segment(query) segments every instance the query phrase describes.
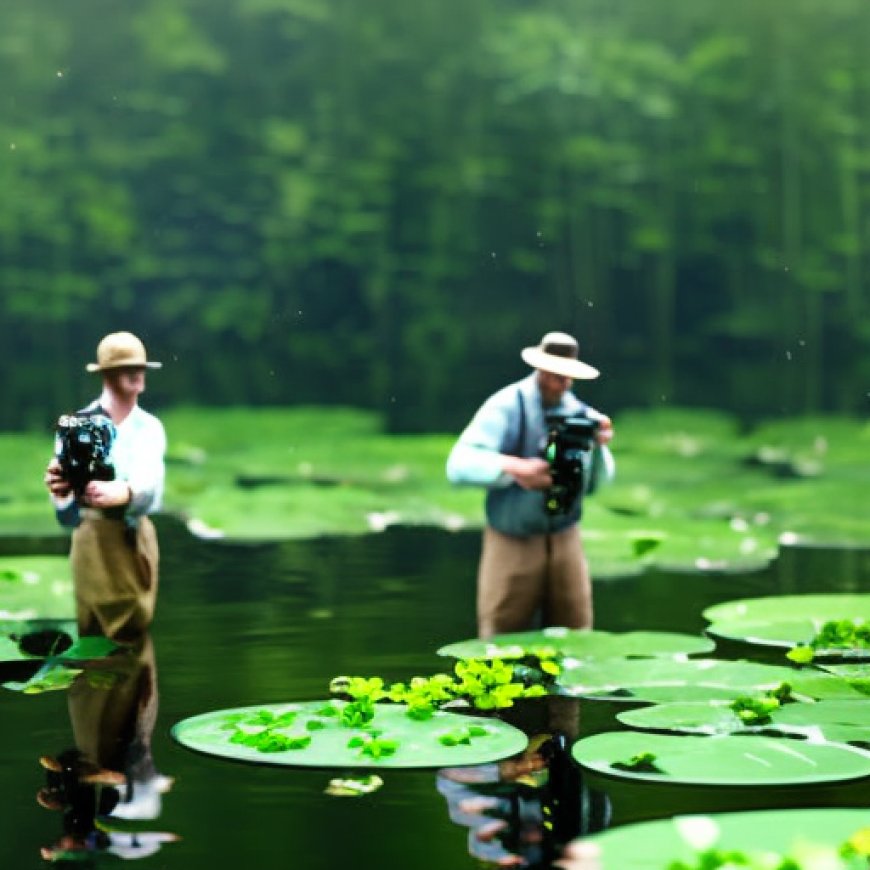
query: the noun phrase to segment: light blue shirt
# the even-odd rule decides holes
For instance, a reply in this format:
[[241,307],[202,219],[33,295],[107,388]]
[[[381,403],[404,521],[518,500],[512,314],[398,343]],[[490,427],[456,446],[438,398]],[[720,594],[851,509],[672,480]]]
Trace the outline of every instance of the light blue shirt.
[[[581,499],[577,500],[568,514],[553,516],[548,514],[544,506],[545,492],[523,489],[501,468],[504,454],[526,457],[542,456],[547,440],[547,414],[586,415],[593,419],[602,417],[600,413],[566,390],[557,406],[544,409],[536,373],[498,391],[483,403],[452,449],[446,464],[447,477],[454,484],[487,487],[486,512],[488,525],[505,534],[524,537],[529,535],[560,531],[577,522],[581,514]],[[610,477],[613,472],[613,459],[606,447],[597,446],[583,457],[585,478],[592,487],[599,476]]]

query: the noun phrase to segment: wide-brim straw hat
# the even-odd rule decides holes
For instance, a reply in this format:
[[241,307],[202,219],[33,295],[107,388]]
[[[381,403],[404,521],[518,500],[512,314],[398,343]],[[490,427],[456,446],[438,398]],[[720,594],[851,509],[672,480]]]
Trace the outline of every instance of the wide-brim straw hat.
[[534,368],[574,379],[588,380],[597,378],[600,373],[597,369],[578,359],[579,351],[578,343],[572,336],[561,332],[550,332],[543,336],[539,345],[525,348],[521,351],[521,357],[526,363]]
[[87,372],[97,372],[126,367],[141,367],[154,369],[162,367],[162,363],[148,360],[144,345],[140,339],[131,333],[127,332],[117,332],[105,336],[99,343],[97,349],[97,363],[87,363],[86,368]]

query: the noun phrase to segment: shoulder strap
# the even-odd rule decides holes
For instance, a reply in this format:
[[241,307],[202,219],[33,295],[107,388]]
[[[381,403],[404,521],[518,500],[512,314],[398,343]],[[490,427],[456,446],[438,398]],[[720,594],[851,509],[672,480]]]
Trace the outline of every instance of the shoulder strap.
[[517,441],[515,446],[514,455],[522,456],[525,437],[526,423],[526,418],[525,403],[522,392],[522,390],[519,386],[517,389],[517,398],[519,409],[519,423]]

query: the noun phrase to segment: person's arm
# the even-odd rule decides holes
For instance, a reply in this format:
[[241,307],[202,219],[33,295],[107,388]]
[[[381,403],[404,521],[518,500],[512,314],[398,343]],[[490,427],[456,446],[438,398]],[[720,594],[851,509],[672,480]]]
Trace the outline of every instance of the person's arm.
[[510,406],[505,400],[506,396],[502,393],[490,398],[479,410],[456,442],[447,460],[446,471],[448,479],[455,484],[475,485],[489,487],[504,487],[516,483],[526,489],[543,489],[551,484],[548,463],[541,457],[521,457],[503,453],[503,444],[509,443],[512,432],[510,413]]
[[589,466],[589,475],[586,490],[587,494],[593,494],[600,485],[610,482],[615,477],[616,465],[614,457],[608,446],[614,437],[614,430],[611,418],[593,408],[587,406],[586,414],[597,423],[596,442],[592,450]]
[[137,436],[133,451],[133,458],[128,459],[117,469],[118,477],[111,481],[91,481],[85,489],[85,496],[91,505],[101,508],[127,506],[127,515],[137,517],[156,511],[161,506],[165,479],[165,466],[164,459],[166,447],[165,430],[155,418],[151,425],[144,427]]
[[63,476],[60,464],[56,458],[52,458],[47,467],[44,477],[44,482],[49,492],[52,504],[55,510],[57,520],[63,527],[74,528],[79,524],[79,515],[78,506],[71,485]]

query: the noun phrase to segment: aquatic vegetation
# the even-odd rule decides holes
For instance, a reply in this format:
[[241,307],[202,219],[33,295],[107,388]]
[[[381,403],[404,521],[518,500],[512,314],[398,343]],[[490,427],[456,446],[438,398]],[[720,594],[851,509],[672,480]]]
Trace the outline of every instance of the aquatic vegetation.
[[[496,719],[485,721],[456,712],[436,710],[426,719],[410,718],[404,705],[392,703],[373,703],[374,716],[358,727],[341,722],[345,706],[355,702],[319,700],[236,710],[220,710],[185,719],[173,726],[172,735],[182,746],[211,755],[262,764],[348,768],[367,767],[418,768],[487,763],[517,754],[527,746],[528,739],[522,731]],[[326,707],[334,708],[336,714],[325,714]]]
[[[765,855],[771,864],[733,864],[734,869],[750,867],[754,870],[778,870],[784,857],[800,862],[797,870],[865,870],[866,864],[845,863],[853,860],[850,843],[855,842],[860,846],[867,822],[866,809],[788,809],[683,815],[621,826],[585,838],[585,842],[594,843],[600,851],[602,867],[623,870],[677,870],[709,870],[703,860],[712,861],[718,856],[729,854],[736,861],[755,860]],[[803,849],[804,844],[814,844],[813,855]],[[817,863],[824,851],[830,863]]]
[[[664,409],[624,412],[617,421],[618,477],[586,503],[586,546],[597,577],[642,571],[651,564],[701,568],[763,565],[776,556],[783,534],[801,540],[867,543],[862,487],[856,483],[865,465],[859,420],[787,421],[743,435],[729,416],[715,411]],[[367,534],[398,525],[426,525],[452,530],[480,527],[483,517],[479,491],[448,485],[442,467],[454,435],[389,435],[377,414],[352,408],[185,408],[170,409],[163,414],[170,446],[165,512],[182,520],[195,535],[235,539],[276,540],[331,534]],[[64,533],[57,526],[40,480],[47,447],[43,433],[20,434],[21,459],[9,471],[8,499],[0,500],[0,534],[61,539]],[[814,473],[783,480],[779,475],[782,462],[797,469],[814,463]]]
[[[696,736],[619,731],[601,733],[579,739],[572,747],[573,757],[584,769],[606,775],[685,784],[730,785],[758,788],[775,785],[805,785],[858,779],[870,775],[870,753],[857,747],[834,743],[790,740],[760,735],[732,735]],[[654,770],[639,763],[630,767],[626,762],[637,757],[640,762],[650,754],[654,756]]]
[[811,662],[819,651],[851,651],[870,650],[870,624],[862,620],[848,619],[826,621],[814,638],[806,645],[799,645],[787,653],[787,657],[793,661],[803,664]]
[[759,696],[741,696],[735,699],[729,706],[744,725],[759,725],[769,723],[773,712],[779,709],[783,703],[795,700],[792,691],[791,684],[783,683],[778,687],[768,691]]
[[483,712],[511,707],[517,699],[540,697],[549,693],[542,679],[558,675],[558,668],[555,664],[547,671],[533,672],[502,660],[464,659],[455,663],[453,675],[440,673],[427,677],[415,676],[407,683],[394,683],[386,690],[382,678],[346,677],[334,678],[330,684],[330,691],[352,698],[354,723],[360,725],[370,721],[374,703],[383,700],[405,705],[409,718],[424,719],[446,704],[466,703]]
[[593,629],[569,629],[562,627],[551,627],[544,630],[502,634],[486,640],[474,638],[445,645],[438,650],[438,655],[470,659],[506,659],[541,671],[549,676],[558,677],[564,665],[564,659],[585,660],[612,658],[674,658],[712,652],[716,644],[708,638],[696,635],[659,631],[642,631],[612,632]]
[[382,787],[384,782],[380,776],[373,774],[367,776],[351,777],[338,777],[330,780],[324,792],[329,795],[340,797],[357,797],[373,793]]

